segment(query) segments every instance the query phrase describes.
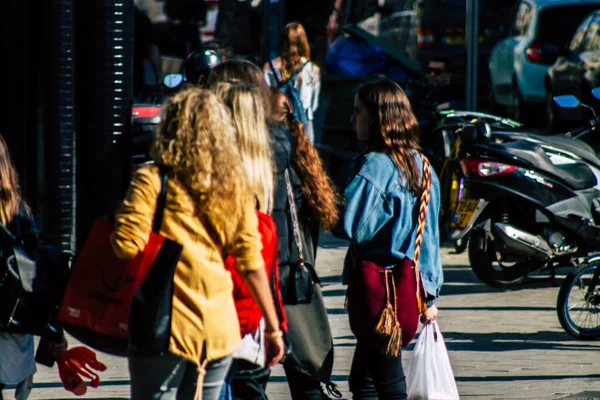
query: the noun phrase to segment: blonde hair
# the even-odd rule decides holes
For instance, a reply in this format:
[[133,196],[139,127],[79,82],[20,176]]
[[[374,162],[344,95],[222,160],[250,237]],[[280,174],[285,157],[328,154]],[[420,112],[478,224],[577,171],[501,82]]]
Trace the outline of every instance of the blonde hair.
[[205,89],[189,88],[176,94],[165,103],[162,118],[153,147],[153,157],[156,162],[171,167],[176,177],[188,191],[196,206],[196,212],[206,215],[210,223],[225,235],[225,244],[233,240],[240,220],[251,198],[244,167],[240,159],[235,137],[235,130],[226,108],[218,99],[215,94]]
[[294,73],[296,69],[301,62],[303,57],[310,61],[310,49],[306,32],[302,24],[296,22],[292,22],[287,24],[284,28],[281,40],[280,55],[282,63],[282,81],[287,81]]
[[0,222],[6,226],[13,220],[18,211],[18,209],[21,199],[20,189],[18,183],[18,176],[11,159],[5,139],[0,134]]
[[225,105],[229,108],[237,135],[237,141],[240,153],[248,178],[248,185],[258,201],[258,207],[263,212],[270,213],[273,205],[274,185],[274,177],[273,158],[269,140],[269,135],[265,121],[265,111],[263,105],[263,98],[259,90],[245,84],[234,84],[226,82],[217,82],[212,88]]

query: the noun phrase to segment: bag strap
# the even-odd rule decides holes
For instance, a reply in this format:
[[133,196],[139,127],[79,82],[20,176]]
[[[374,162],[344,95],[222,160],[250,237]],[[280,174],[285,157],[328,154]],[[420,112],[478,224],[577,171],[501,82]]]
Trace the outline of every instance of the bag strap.
[[285,171],[286,188],[290,210],[293,228],[295,242],[299,252],[300,261],[302,266],[304,266],[305,262],[303,254],[303,246],[298,217],[296,206],[293,194],[292,186],[289,171],[289,167]]
[[[290,77],[288,81],[291,81],[294,85],[294,81],[297,77],[310,62],[310,60],[307,60],[302,66],[299,70],[295,71],[293,75]],[[269,60],[269,64],[270,68],[272,71],[276,81],[278,87],[282,86],[282,83],[279,78],[277,74],[277,72],[272,61],[273,60]]]
[[166,205],[168,186],[168,168],[163,165],[159,165],[159,175],[161,183],[161,189],[157,198],[156,206],[156,210],[154,215],[152,227],[153,232],[158,233],[162,225],[163,218],[164,214],[164,210]]
[[425,311],[426,307],[423,294],[422,280],[418,265],[421,252],[421,247],[424,231],[428,204],[430,200],[431,182],[431,167],[427,158],[421,154],[423,166],[422,183],[422,192],[420,197],[420,201],[418,217],[418,224],[416,232],[414,260],[417,288],[417,298],[419,306],[421,312]]

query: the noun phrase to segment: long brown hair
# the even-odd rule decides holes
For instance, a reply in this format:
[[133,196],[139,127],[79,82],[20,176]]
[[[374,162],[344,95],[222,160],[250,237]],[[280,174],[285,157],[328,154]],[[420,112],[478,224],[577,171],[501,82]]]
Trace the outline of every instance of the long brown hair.
[[292,22],[287,24],[284,28],[281,39],[280,51],[280,55],[282,63],[282,81],[286,81],[292,76],[299,65],[303,57],[310,61],[310,48],[309,46],[306,32],[302,24],[296,22]]
[[21,199],[20,189],[18,183],[18,175],[11,159],[5,139],[0,134],[0,222],[6,226],[13,220],[18,211],[18,209]]
[[357,88],[356,95],[368,110],[372,120],[368,143],[370,149],[388,153],[392,157],[400,171],[405,174],[410,191],[415,195],[420,195],[420,174],[415,161],[414,150],[420,150],[419,141],[420,132],[418,122],[413,112],[408,98],[400,86],[389,79],[363,84]]
[[188,191],[199,213],[204,213],[213,226],[220,227],[225,236],[225,243],[230,243],[234,236],[243,213],[252,197],[237,146],[234,127],[228,111],[214,93],[204,89],[190,88],[178,93],[165,102],[161,121],[153,148],[153,157],[156,162],[171,167],[176,177]]
[[292,158],[295,169],[299,176],[303,193],[308,202],[310,209],[318,220],[325,231],[329,230],[337,223],[339,216],[337,204],[338,200],[338,194],[323,167],[322,161],[316,150],[305,135],[303,125],[294,118],[292,105],[288,97],[283,92],[271,87],[273,117],[291,130],[294,142],[295,153]]

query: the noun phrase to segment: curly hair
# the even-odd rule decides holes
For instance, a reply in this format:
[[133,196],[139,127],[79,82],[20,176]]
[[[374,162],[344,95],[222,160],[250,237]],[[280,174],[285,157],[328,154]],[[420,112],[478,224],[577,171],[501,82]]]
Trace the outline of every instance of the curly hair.
[[406,176],[410,190],[416,197],[421,193],[420,180],[420,172],[417,167],[413,151],[420,150],[419,141],[420,131],[418,123],[406,94],[398,84],[388,79],[374,82],[365,83],[357,88],[356,95],[367,109],[372,119],[372,123],[369,134],[368,145],[371,150],[381,151],[390,154],[397,166]]
[[294,168],[300,177],[302,190],[310,209],[325,231],[330,231],[339,219],[339,213],[337,205],[339,198],[333,184],[324,169],[322,161],[317,151],[305,135],[303,125],[294,118],[292,104],[288,97],[278,89],[272,88],[272,110],[274,118],[291,130],[294,142],[295,151],[293,157]]
[[280,55],[282,63],[282,75],[281,80],[285,82],[293,75],[301,61],[302,57],[310,60],[310,48],[308,42],[307,35],[303,25],[297,22],[292,22],[287,24],[284,28],[281,39],[280,51]]
[[243,212],[251,198],[250,191],[246,183],[247,179],[238,151],[233,124],[226,108],[218,99],[215,94],[207,90],[196,88],[191,88],[179,92],[168,100],[164,106],[162,117],[152,151],[152,155],[155,162],[171,167],[175,176],[187,190],[195,203],[198,213],[203,213],[214,226],[222,227],[225,235],[226,243],[232,240]]

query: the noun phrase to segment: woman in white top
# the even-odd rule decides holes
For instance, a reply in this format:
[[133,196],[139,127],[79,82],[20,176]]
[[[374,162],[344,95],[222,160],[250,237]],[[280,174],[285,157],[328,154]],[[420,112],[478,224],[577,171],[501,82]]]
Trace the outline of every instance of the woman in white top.
[[304,27],[299,23],[293,22],[286,25],[283,31],[281,41],[280,56],[266,63],[263,68],[266,79],[270,86],[277,87],[286,82],[297,72],[297,77],[293,85],[299,90],[303,107],[310,123],[305,128],[305,132],[311,143],[314,143],[314,131],[313,122],[314,114],[318,107],[321,84],[319,67],[310,60],[310,50],[306,33]]

